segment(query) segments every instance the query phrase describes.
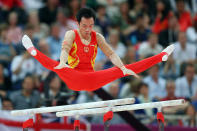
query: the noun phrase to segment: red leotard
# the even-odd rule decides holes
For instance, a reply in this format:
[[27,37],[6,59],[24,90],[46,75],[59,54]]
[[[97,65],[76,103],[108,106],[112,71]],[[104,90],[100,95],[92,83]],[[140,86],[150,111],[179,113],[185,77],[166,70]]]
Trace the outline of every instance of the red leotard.
[[94,65],[97,52],[97,45],[96,36],[96,32],[92,31],[91,34],[91,41],[88,46],[82,43],[79,35],[77,30],[74,30],[75,34],[75,38],[71,49],[69,53],[68,59],[68,63],[70,67],[74,68],[75,70],[84,71],[94,71]]

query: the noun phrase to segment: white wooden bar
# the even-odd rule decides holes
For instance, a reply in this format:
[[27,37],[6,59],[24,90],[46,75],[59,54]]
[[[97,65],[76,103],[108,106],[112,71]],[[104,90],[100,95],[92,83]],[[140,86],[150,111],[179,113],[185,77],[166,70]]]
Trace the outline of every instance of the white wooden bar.
[[68,111],[73,110],[80,110],[90,108],[96,108],[101,107],[114,106],[121,105],[132,104],[136,101],[135,100],[134,98],[126,98],[124,99],[120,99],[104,101],[93,102],[78,104],[67,105],[61,106],[50,107],[34,108],[30,109],[18,110],[11,111],[11,115],[16,116],[32,115],[36,114],[52,112]]
[[[155,108],[159,108],[171,106],[177,106],[182,105],[186,102],[185,101],[184,99],[180,99],[178,100],[173,100],[167,101],[155,102],[139,104],[127,105],[117,106],[111,107],[111,111],[116,112],[124,111],[135,110],[144,109]],[[92,115],[101,114],[105,113],[109,111],[109,107],[105,107],[103,108],[86,109],[80,110],[75,110],[69,111],[57,112],[56,115],[58,117],[68,116],[85,115]]]

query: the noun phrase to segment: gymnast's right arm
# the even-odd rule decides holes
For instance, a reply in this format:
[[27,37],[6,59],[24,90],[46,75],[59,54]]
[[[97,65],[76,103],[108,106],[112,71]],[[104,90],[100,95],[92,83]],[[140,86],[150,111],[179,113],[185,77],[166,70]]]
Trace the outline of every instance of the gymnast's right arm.
[[67,31],[65,35],[64,39],[62,43],[62,48],[60,56],[60,63],[53,69],[61,69],[67,67],[69,67],[66,63],[68,59],[68,56],[74,40],[75,36],[75,35],[74,31],[70,30],[71,31]]

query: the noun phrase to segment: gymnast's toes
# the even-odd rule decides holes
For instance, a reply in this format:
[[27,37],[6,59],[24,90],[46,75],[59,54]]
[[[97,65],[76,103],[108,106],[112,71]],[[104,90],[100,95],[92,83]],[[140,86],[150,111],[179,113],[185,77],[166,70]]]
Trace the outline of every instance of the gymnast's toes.
[[167,56],[171,55],[171,54],[174,50],[175,49],[174,44],[171,44],[171,45],[165,48],[162,52],[165,52],[169,55]]
[[32,42],[30,38],[26,35],[24,35],[22,39],[22,43],[23,45],[26,49],[32,56],[36,56],[37,55],[37,51],[36,51]]
[[162,61],[167,61],[169,55],[171,55],[171,54],[174,50],[175,46],[174,48],[174,44],[171,44],[171,45],[165,48],[162,52],[166,52],[167,54],[162,57]]
[[25,48],[28,49],[32,47],[34,47],[32,42],[30,38],[26,35],[25,34],[22,38],[22,43]]

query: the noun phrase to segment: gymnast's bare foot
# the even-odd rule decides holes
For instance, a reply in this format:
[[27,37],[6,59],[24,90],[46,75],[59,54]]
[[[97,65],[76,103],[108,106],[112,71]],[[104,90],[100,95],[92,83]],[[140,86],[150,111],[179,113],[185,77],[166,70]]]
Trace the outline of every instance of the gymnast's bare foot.
[[32,43],[31,39],[26,35],[24,35],[22,39],[22,43],[23,45],[26,49],[32,56],[36,56],[37,54],[36,50],[35,49],[33,44]]
[[166,52],[167,54],[168,55],[164,55],[162,58],[162,61],[167,61],[169,55],[171,55],[171,54],[174,50],[175,49],[174,44],[172,44],[170,45],[163,50],[162,52]]

